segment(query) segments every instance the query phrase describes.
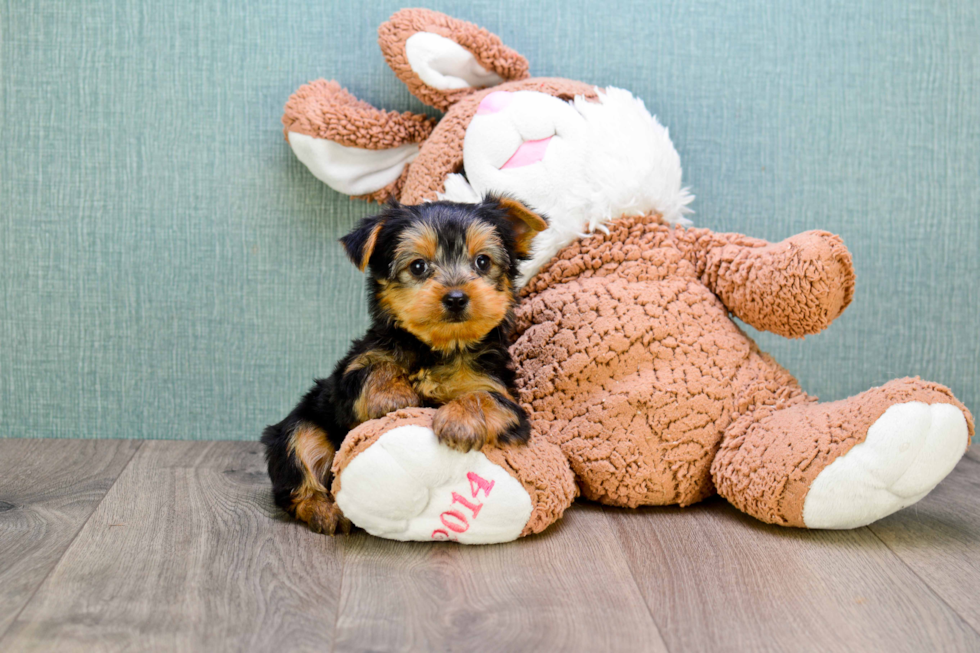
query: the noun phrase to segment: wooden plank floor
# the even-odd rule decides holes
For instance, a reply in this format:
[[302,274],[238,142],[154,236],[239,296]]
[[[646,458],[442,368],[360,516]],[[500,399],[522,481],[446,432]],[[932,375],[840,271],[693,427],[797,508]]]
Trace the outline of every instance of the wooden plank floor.
[[980,459],[972,451],[945,482],[920,504],[869,527],[845,532],[809,532],[765,526],[715,499],[687,509],[663,508],[626,511],[580,503],[546,534],[508,544],[484,547],[389,542],[361,534],[335,538],[321,537],[284,518],[272,505],[259,445],[252,442],[176,442],[0,440],[0,651],[119,651],[123,650],[286,651],[478,650],[483,651],[980,651]]

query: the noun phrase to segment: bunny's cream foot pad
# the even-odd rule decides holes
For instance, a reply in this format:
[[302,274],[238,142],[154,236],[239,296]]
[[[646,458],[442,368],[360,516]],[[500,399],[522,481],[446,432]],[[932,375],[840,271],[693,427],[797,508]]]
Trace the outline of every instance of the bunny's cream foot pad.
[[440,444],[431,428],[412,424],[390,429],[353,458],[339,473],[335,500],[347,518],[372,535],[402,541],[454,541],[466,544],[498,543],[517,539],[528,523],[532,510],[531,498],[521,483],[479,451],[461,453]]
[[868,430],[866,439],[820,472],[810,487],[803,509],[803,519],[807,527],[825,529],[850,529],[866,525],[920,500],[951,472],[966,450],[969,440],[968,426],[963,412],[954,405],[943,403],[930,404],[914,401],[891,406]]

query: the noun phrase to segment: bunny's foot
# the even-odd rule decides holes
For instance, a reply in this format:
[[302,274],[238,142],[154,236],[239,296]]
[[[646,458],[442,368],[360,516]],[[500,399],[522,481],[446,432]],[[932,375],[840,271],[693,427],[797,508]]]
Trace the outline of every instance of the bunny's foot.
[[864,526],[920,500],[950,473],[965,452],[973,432],[972,416],[946,387],[916,379],[895,380],[845,400],[823,404],[802,402],[790,406],[762,408],[758,414],[745,416],[732,425],[711,470],[719,493],[740,509],[764,521],[783,525],[825,529],[846,529]]
[[967,423],[963,412],[953,404],[913,402],[892,405],[868,428],[866,438],[820,472],[812,483],[803,506],[803,520],[808,528],[843,529],[864,526],[919,501],[950,473],[965,451],[969,437]]
[[350,432],[335,459],[333,494],[345,517],[371,534],[388,539],[420,541],[453,541],[468,544],[505,542],[540,531],[558,519],[575,497],[574,480],[567,462],[557,447],[535,437],[528,445],[500,449],[486,446],[481,450],[461,453],[439,443],[431,427],[433,409],[405,409],[366,423]]

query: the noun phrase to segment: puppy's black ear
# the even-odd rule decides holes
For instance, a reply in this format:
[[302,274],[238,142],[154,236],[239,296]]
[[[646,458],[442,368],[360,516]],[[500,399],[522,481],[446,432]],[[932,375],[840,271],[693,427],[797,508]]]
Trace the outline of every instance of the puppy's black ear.
[[340,240],[350,260],[363,272],[367,267],[377,242],[378,236],[384,224],[385,215],[363,218],[358,226]]
[[509,197],[501,197],[496,200],[499,205],[506,213],[506,217],[511,224],[515,235],[515,252],[521,256],[527,256],[530,252],[531,243],[536,235],[548,227],[546,219],[533,211],[520,202]]

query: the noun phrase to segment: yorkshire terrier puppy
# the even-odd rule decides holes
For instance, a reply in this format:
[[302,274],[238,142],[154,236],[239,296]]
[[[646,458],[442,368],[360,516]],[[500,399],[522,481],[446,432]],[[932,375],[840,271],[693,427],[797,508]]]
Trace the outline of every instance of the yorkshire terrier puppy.
[[488,196],[479,204],[433,202],[412,207],[392,203],[379,215],[366,218],[340,242],[355,265],[367,273],[372,324],[366,335],[355,342],[329,378],[319,380],[282,422],[266,428],[263,436],[275,503],[319,533],[350,532],[350,525],[330,496],[332,458],[349,431],[363,422],[405,407],[438,407],[432,427],[440,442],[463,453],[490,444],[524,444],[530,438],[530,424],[524,411],[516,402],[508,346],[516,295],[514,284],[520,262],[528,258],[533,237],[547,226],[546,220],[515,200]]

